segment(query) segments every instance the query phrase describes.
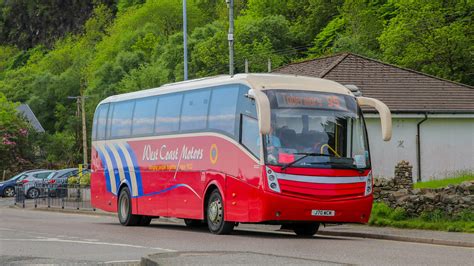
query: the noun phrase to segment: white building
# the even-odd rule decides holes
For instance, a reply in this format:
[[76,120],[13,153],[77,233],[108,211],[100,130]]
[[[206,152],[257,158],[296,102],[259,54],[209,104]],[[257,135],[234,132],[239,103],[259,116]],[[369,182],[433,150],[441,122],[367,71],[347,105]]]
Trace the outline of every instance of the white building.
[[375,60],[349,53],[336,55],[292,64],[279,68],[274,72],[311,76],[330,79],[345,85],[352,84],[360,88],[364,96],[376,98],[387,104],[392,111],[393,119],[393,133],[392,140],[388,142],[382,141],[378,116],[374,110],[364,110],[367,123],[373,170],[374,176],[385,177],[393,177],[394,167],[401,160],[409,161],[413,166],[413,175],[415,180],[441,179],[447,177],[454,176],[463,171],[474,172],[474,87],[446,80],[411,70],[398,67]]

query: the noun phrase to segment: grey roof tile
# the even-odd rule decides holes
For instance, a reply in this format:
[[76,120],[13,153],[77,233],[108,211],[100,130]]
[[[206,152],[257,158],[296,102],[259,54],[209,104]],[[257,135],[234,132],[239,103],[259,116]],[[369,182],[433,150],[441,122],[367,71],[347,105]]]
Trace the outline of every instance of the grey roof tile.
[[318,77],[333,80],[343,84],[352,84],[358,86],[364,96],[376,98],[386,103],[394,113],[420,113],[424,112],[433,113],[474,113],[474,88],[468,85],[450,81],[412,70],[399,67],[351,53],[344,53],[331,56],[294,63],[278,68],[273,72]]

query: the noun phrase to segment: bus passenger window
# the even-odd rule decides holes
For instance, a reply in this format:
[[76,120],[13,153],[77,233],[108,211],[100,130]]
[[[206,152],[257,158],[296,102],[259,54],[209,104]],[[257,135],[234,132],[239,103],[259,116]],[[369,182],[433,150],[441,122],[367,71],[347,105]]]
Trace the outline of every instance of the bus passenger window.
[[217,88],[213,89],[208,120],[208,128],[213,129],[224,131],[234,135],[236,110],[239,89],[236,85],[231,87],[227,87]]
[[157,97],[153,98],[149,98],[137,100],[134,112],[133,119],[132,135],[138,136],[141,135],[149,134],[153,133],[155,119],[155,115],[157,102]]
[[199,90],[185,93],[183,104],[183,110],[181,116],[181,122],[180,131],[197,130],[206,128],[207,116],[208,108],[209,104],[210,90]]
[[135,102],[133,101],[128,101],[126,102],[120,102],[115,104],[113,113],[112,117],[111,128],[111,137],[128,137],[131,133],[132,115]]
[[158,101],[158,105],[155,125],[155,133],[163,133],[174,132],[178,131],[179,127],[179,117],[181,109],[182,98],[183,98],[182,94],[175,94],[173,95],[161,96]]
[[106,129],[107,117],[109,106],[109,105],[110,104],[100,105],[97,111],[97,127],[96,132],[97,130],[97,140],[104,140],[106,135]]
[[260,156],[260,142],[261,144],[259,130],[257,119],[252,118],[244,115],[242,115],[242,120],[241,139],[241,143],[250,150],[252,154],[254,154],[258,159]]

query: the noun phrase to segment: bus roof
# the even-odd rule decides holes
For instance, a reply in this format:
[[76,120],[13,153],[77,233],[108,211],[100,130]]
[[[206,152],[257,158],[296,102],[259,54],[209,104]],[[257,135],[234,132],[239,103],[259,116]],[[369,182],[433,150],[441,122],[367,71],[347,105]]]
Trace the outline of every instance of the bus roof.
[[222,75],[166,84],[160,87],[134,92],[111,96],[103,100],[101,103],[115,102],[152,96],[182,91],[228,84],[242,84],[258,90],[276,89],[297,90],[305,90],[319,92],[327,92],[348,95],[352,95],[349,89],[338,83],[330,80],[304,76],[280,74],[237,74],[233,76],[227,75]]

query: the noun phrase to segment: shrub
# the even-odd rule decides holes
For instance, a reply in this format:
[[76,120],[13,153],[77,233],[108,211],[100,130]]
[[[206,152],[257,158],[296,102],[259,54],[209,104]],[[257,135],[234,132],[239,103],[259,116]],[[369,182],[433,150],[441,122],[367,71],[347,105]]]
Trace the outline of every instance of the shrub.
[[83,176],[79,178],[78,176],[73,176],[68,178],[68,185],[77,185],[79,184],[83,186],[90,185],[90,174],[84,174]]
[[440,222],[444,220],[446,220],[446,218],[444,214],[441,210],[438,209],[430,212],[428,211],[423,212],[420,216],[420,219],[427,222]]
[[85,174],[81,177],[80,181],[80,185],[90,185],[90,181],[91,175],[89,174]]
[[390,214],[389,218],[395,221],[401,221],[407,218],[407,216],[406,211],[402,208],[398,207]]
[[380,203],[374,202],[372,210],[372,216],[374,216],[384,218],[388,218],[392,212],[392,210],[390,207],[383,203]]

